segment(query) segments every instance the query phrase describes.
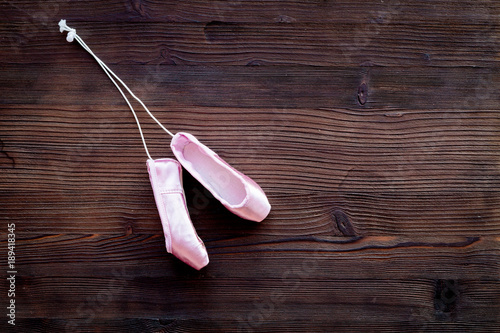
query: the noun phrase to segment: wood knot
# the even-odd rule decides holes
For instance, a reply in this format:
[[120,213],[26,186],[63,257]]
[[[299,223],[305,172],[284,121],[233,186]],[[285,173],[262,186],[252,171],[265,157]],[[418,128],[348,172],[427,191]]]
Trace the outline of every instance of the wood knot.
[[363,82],[359,85],[358,90],[357,97],[359,105],[365,105],[367,101],[368,93],[368,88],[366,82]]
[[285,15],[280,15],[274,19],[275,22],[280,23],[291,23],[296,22],[296,19],[292,17]]
[[125,234],[128,236],[134,233],[133,226],[131,222],[127,222],[125,226]]
[[170,53],[168,48],[162,48],[160,51],[160,56],[164,59],[169,59],[170,57]]
[[131,0],[128,6],[129,7],[129,11],[132,11],[136,13],[142,17],[148,17],[145,6],[144,5],[142,1],[143,0]]
[[454,280],[437,280],[436,283],[435,288],[434,305],[436,318],[439,320],[447,320],[451,319],[455,312],[456,306],[457,301],[459,296],[458,282]]
[[356,232],[348,216],[341,210],[338,209],[333,211],[333,218],[337,226],[339,231],[345,236],[356,236]]

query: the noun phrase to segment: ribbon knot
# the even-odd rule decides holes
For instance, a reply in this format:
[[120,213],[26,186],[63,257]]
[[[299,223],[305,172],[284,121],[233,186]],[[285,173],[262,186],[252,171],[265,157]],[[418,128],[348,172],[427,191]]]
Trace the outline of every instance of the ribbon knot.
[[76,29],[70,28],[71,27],[67,26],[66,21],[65,19],[61,19],[59,23],[60,31],[62,33],[66,31],[68,32],[66,39],[69,42],[73,42],[73,41],[76,36]]

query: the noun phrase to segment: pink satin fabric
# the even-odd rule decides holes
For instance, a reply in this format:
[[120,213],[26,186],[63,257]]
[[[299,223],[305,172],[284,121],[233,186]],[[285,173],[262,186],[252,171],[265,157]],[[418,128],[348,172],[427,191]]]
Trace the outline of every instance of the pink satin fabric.
[[222,159],[214,152],[200,142],[192,135],[188,133],[179,132],[173,138],[171,142],[171,147],[176,157],[185,169],[205,187],[229,210],[240,217],[253,221],[260,222],[267,217],[270,211],[271,207],[267,198],[264,192],[259,185],[250,178],[235,169]]
[[190,219],[187,208],[186,201],[182,184],[182,170],[180,165],[176,160],[166,158],[156,160],[148,159],[147,165],[151,183],[164,232],[167,251],[194,268],[198,270],[207,265],[209,261],[207,252],[203,242],[198,236]]

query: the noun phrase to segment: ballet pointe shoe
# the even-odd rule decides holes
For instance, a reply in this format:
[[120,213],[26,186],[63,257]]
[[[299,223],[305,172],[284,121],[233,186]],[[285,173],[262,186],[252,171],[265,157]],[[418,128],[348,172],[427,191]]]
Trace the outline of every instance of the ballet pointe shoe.
[[149,159],[147,162],[148,171],[164,233],[167,251],[194,268],[199,270],[209,263],[208,255],[204,244],[197,234],[189,216],[184,192],[182,184],[182,169],[179,163],[173,159],[166,159]]
[[235,169],[222,159],[214,152],[200,142],[192,135],[188,133],[179,132],[172,138],[171,145],[174,154],[183,167],[206,188],[230,211],[244,219],[259,222],[266,218],[270,211],[271,207],[267,198],[264,192],[259,185],[250,178]]

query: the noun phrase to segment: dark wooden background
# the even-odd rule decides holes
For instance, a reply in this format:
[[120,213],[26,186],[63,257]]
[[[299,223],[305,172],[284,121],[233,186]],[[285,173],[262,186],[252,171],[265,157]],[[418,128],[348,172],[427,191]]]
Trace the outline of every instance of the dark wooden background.
[[[36,1],[6,0],[0,1],[0,210],[3,277],[6,273],[7,223],[16,223],[17,323],[14,330],[3,316],[0,331],[38,332],[500,332],[500,63],[500,2],[487,0],[251,1]],[[167,253],[145,163],[146,157],[132,116],[122,98],[94,60],[77,43],[68,44],[56,25],[63,17],[172,131],[189,131],[241,171],[254,178],[266,192],[274,209],[261,224],[243,221],[227,211],[185,172],[185,189],[193,223],[207,247],[211,262],[207,268],[196,272]],[[168,136],[143,112],[139,114],[153,158],[172,157]],[[4,277],[1,290],[4,312],[8,285]]]

